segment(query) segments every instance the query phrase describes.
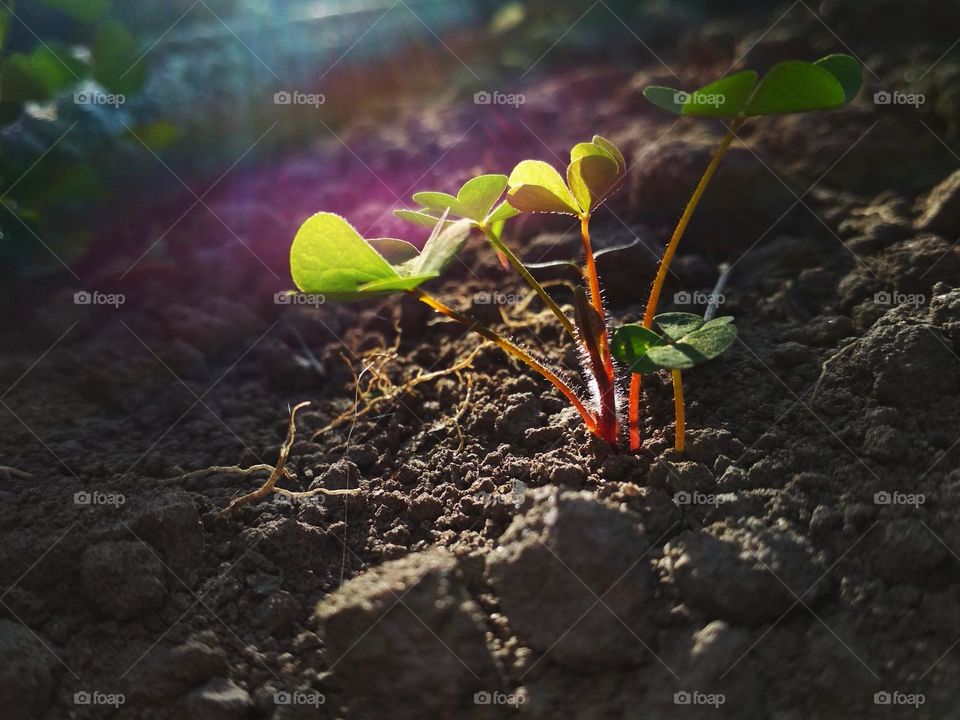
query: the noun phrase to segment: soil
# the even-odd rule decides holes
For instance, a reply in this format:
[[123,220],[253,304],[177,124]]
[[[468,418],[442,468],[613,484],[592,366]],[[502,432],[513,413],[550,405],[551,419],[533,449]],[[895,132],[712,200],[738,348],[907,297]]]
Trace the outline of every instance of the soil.
[[[960,404],[960,174],[944,147],[954,115],[947,87],[960,66],[948,57],[925,81],[940,104],[919,109],[873,105],[873,78],[858,103],[837,112],[754,122],[730,154],[695,219],[664,297],[668,308],[699,312],[704,303],[676,304],[680,290],[702,300],[726,263],[733,266],[721,311],[736,316],[741,340],[722,358],[686,374],[688,449],[681,457],[672,450],[672,394],[666,377],[645,378],[642,452],[630,455],[590,436],[556,390],[485,345],[466,369],[440,375],[332,430],[313,434],[390,386],[386,380],[358,400],[356,375],[371,365],[396,387],[422,373],[449,370],[481,342],[410,299],[312,307],[275,304],[273,293],[289,286],[285,256],[295,227],[313,210],[340,209],[362,230],[410,234],[381,215],[397,202],[355,158],[354,147],[397,196],[409,185],[448,190],[476,171],[509,168],[518,149],[553,162],[574,142],[599,131],[620,145],[632,166],[623,189],[593,223],[598,247],[641,241],[599,261],[611,314],[618,323],[637,319],[661,248],[722,129],[712,123],[675,122],[644,103],[639,90],[664,76],[664,68],[584,67],[529,84],[522,109],[446,104],[401,112],[391,126],[356,127],[343,141],[302,152],[217,189],[209,205],[242,231],[237,239],[200,208],[173,233],[165,257],[149,257],[121,279],[140,252],[121,253],[88,287],[50,290],[3,333],[0,498],[0,702],[6,718],[351,718],[818,718],[949,717],[959,703],[960,623]],[[478,239],[435,293],[504,329],[500,306],[517,326],[506,330],[575,373],[576,353],[541,308],[491,305],[483,291],[526,294]],[[291,490],[361,488],[358,495],[298,500],[276,495],[225,517],[226,504],[265,476],[181,475],[211,466],[274,464],[286,433],[289,407],[305,399],[289,464],[298,477]],[[561,218],[518,221],[512,243],[528,261],[576,258],[580,240]],[[757,57],[814,56],[830,39],[810,16],[790,21],[756,47]],[[688,53],[684,76],[721,74],[738,54],[716,27],[709,56]],[[125,295],[119,308],[73,303],[79,288]],[[856,44],[860,30],[837,9],[833,21]],[[559,297],[569,303],[564,270],[550,270]]]

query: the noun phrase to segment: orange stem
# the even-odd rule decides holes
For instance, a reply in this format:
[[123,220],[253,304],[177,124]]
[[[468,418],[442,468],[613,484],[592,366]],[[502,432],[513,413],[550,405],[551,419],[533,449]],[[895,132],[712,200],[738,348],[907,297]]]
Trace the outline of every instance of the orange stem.
[[684,397],[682,381],[682,374],[680,370],[674,369],[672,373],[676,422],[675,423],[675,450],[679,453],[684,452],[685,440],[685,416]]
[[600,435],[600,430],[596,419],[566,382],[520,347],[470,317],[451,308],[438,299],[417,288],[408,292],[432,308],[437,312],[458,322],[496,345],[506,353],[515,357],[549,381],[569,400],[579,413],[590,431]]
[[636,451],[640,449],[639,407],[640,395],[642,383],[642,375],[638,373],[631,373],[629,393],[629,433],[630,449]]

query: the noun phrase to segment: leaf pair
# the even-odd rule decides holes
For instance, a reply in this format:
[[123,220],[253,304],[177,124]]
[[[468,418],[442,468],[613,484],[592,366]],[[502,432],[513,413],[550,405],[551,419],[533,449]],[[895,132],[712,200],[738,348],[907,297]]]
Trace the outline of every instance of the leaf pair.
[[579,217],[587,214],[612,192],[625,173],[626,169],[624,157],[614,145],[600,136],[594,136],[592,141],[577,144],[571,151],[566,180],[549,164],[541,161],[527,160],[518,164],[507,181],[509,204],[521,212],[546,212],[572,214]]
[[376,295],[412,290],[428,280],[438,277],[450,264],[465,242],[472,225],[466,220],[447,223],[445,212],[438,220],[422,251],[406,241],[392,238],[364,239],[342,216],[322,211],[309,218],[295,236],[290,255],[291,271],[295,284],[302,292],[323,294],[330,300],[355,300]]
[[860,64],[853,57],[843,54],[832,54],[814,62],[790,61],[778,63],[758,82],[758,74],[753,71],[743,71],[724,77],[690,93],[660,86],[650,86],[644,90],[645,97],[655,105],[676,114],[705,117],[760,116],[838,108],[851,101],[859,91],[862,80]]
[[437,224],[444,213],[473,221],[477,225],[492,226],[517,215],[517,211],[505,201],[494,208],[507,186],[507,177],[503,175],[489,174],[475,177],[465,183],[456,196],[440,192],[420,192],[413,195],[412,200],[422,206],[422,210],[395,210],[394,214],[400,218],[419,225],[432,228]]
[[624,326],[618,329],[613,338],[612,347],[614,356],[634,373],[650,373],[660,369],[689,369],[700,363],[717,357],[730,347],[738,335],[732,317],[722,317],[707,321],[695,314],[674,312],[657,315],[653,321],[662,334],[636,324]]

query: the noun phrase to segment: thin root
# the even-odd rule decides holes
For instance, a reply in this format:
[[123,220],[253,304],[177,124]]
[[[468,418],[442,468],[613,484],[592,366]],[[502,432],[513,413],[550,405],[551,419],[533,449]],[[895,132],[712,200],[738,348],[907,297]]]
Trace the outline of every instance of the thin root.
[[32,479],[33,475],[27,472],[8,466],[0,466],[0,473],[5,473],[11,477],[21,479]]

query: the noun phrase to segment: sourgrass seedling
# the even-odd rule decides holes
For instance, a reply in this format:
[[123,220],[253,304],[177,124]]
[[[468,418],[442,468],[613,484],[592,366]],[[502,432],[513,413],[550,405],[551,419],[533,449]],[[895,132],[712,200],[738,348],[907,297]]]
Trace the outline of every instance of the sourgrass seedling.
[[[737,133],[749,119],[764,116],[834,109],[853,101],[859,91],[862,81],[862,72],[859,62],[847,54],[833,54],[813,62],[787,61],[776,64],[761,78],[755,71],[747,70],[728,75],[689,93],[661,86],[649,86],[644,91],[645,98],[659,107],[677,115],[731,120],[726,133],[704,172],[679,220],[663,255],[650,292],[642,322],[643,327],[650,329],[654,323],[660,296],[670,265],[694,212],[723,158],[736,138]],[[630,381],[628,419],[631,449],[639,449],[639,406],[642,372],[633,372]],[[679,381],[678,375],[674,374],[675,386]]]
[[[641,373],[667,369],[673,373],[677,413],[677,448],[682,450],[684,419],[681,371],[720,354],[734,341],[737,332],[729,317],[708,321],[682,313],[655,314],[662,286],[679,241],[714,172],[745,121],[754,116],[838,107],[852,99],[860,85],[860,66],[849,56],[834,55],[813,63],[788,62],[776,66],[762,79],[750,71],[727,77],[689,94],[655,86],[644,92],[653,103],[678,114],[733,119],[728,132],[701,179],[670,240],[655,277],[642,324],[622,327],[613,338],[603,301],[590,234],[591,215],[619,185],[627,171],[623,155],[611,142],[599,136],[573,147],[564,176],[547,162],[522,160],[509,175],[481,175],[466,182],[455,195],[439,192],[419,192],[412,197],[418,208],[395,211],[398,217],[433,230],[421,251],[404,239],[364,237],[339,215],[322,211],[305,221],[294,239],[290,254],[292,278],[301,292],[322,294],[332,300],[356,300],[398,293],[408,294],[488,340],[547,379],[573,404],[590,431],[616,445],[622,434],[616,357],[625,365],[630,377],[629,442],[632,449],[639,449],[639,402]],[[430,295],[421,286],[443,274],[474,230],[482,232],[504,265],[512,266],[552,312],[579,349],[582,369],[591,393],[587,397],[564,374],[517,343]],[[574,318],[568,316],[502,238],[505,223],[521,213],[558,213],[578,219],[585,258],[581,270],[584,282],[573,294]]]

